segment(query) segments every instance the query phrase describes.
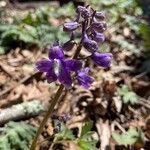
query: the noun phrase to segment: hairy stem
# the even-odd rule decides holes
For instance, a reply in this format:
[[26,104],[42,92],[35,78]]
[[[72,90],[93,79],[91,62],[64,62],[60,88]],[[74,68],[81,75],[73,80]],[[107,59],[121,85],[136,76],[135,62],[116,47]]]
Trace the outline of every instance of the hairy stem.
[[[35,150],[37,141],[39,136],[42,132],[44,127],[45,126],[48,119],[51,113],[53,112],[54,108],[58,101],[63,91],[64,87],[63,85],[60,85],[56,93],[54,98],[53,98],[49,107],[48,106],[48,110],[45,115],[39,127],[35,136],[31,145],[30,150]],[[73,57],[73,59],[76,59],[78,56],[81,50],[82,46],[81,41],[80,44],[79,44],[75,53]]]

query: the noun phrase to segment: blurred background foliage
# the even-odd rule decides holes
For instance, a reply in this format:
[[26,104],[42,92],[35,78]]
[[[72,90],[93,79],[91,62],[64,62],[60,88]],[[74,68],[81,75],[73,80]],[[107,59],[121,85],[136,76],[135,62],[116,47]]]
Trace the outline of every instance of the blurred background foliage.
[[[19,46],[24,46],[28,47],[33,46],[44,47],[56,40],[61,39],[62,42],[67,41],[67,37],[60,26],[56,26],[50,22],[57,21],[54,19],[59,19],[59,20],[67,18],[73,16],[74,12],[73,3],[69,3],[58,9],[57,7],[51,6],[47,6],[41,7],[35,10],[36,11],[31,11],[21,16],[14,17],[12,21],[8,23],[5,18],[6,12],[0,10],[0,15],[1,19],[0,24],[0,53],[2,54],[6,52],[12,48]],[[123,49],[128,50],[135,54],[138,54],[145,51],[150,53],[149,51],[150,47],[149,41],[150,37],[150,33],[149,24],[143,18],[143,11],[147,12],[144,4],[139,2],[138,4],[136,0],[125,1],[127,0],[111,0],[107,1],[99,0],[101,1],[95,0],[88,0],[87,3],[91,4],[95,9],[105,12],[107,16],[109,29],[112,29],[112,33],[114,37],[107,39],[111,45],[112,43],[115,44]],[[49,20],[53,17],[53,21]]]
[[53,21],[57,21],[55,20],[61,18],[66,18],[70,17],[74,14],[73,9],[73,4],[71,3],[59,9],[51,6],[47,6],[39,8],[34,11],[30,11],[24,15],[20,16],[14,16],[12,21],[11,23],[7,21],[5,16],[6,16],[5,12],[1,11],[0,14],[1,19],[0,24],[0,53],[3,54],[12,48],[14,48],[18,46],[21,47],[25,46],[28,47],[33,46],[33,45],[41,48],[45,47],[49,44],[59,39],[63,42],[67,41],[68,39],[67,34],[62,31],[62,27],[58,27],[52,24],[49,20],[50,18],[54,18]]

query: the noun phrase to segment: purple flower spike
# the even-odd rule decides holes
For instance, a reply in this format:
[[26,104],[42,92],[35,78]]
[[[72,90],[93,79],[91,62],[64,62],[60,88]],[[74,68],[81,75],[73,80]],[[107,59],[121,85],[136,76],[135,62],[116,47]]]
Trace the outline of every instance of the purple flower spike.
[[49,83],[50,83],[57,80],[58,79],[60,83],[61,83],[67,88],[71,86],[72,82],[71,75],[70,76],[71,71],[79,71],[77,70],[81,69],[82,63],[78,60],[70,59],[72,60],[65,60],[63,50],[59,45],[54,45],[49,51],[49,59],[47,60],[43,60],[36,63],[36,68],[41,72],[47,73],[46,74],[46,78]]
[[98,46],[97,42],[96,42],[93,40],[89,39],[86,33],[84,35],[83,41],[83,45],[88,51],[93,52],[97,51],[98,50]]
[[93,78],[88,75],[89,71],[89,68],[83,68],[85,69],[81,69],[79,72],[78,70],[77,79],[79,83],[79,84],[86,88],[89,88],[92,83],[94,80],[94,78]]
[[110,53],[100,53],[96,52],[91,55],[91,59],[98,65],[106,68],[110,66],[112,57],[112,54]]
[[82,6],[78,6],[77,9],[77,13],[80,13],[83,18],[86,19],[90,17],[91,16],[90,12],[87,8]]
[[76,22],[66,22],[68,23],[64,23],[63,30],[67,32],[70,32],[76,30],[79,26],[80,25]]
[[95,31],[94,32],[92,36],[93,40],[99,43],[100,41],[100,43],[104,42],[105,38],[104,34],[103,33],[99,33]]

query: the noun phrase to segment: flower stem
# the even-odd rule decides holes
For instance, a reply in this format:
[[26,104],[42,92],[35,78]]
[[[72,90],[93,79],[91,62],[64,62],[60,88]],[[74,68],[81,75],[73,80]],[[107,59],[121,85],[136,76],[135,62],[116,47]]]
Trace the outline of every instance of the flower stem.
[[[54,98],[53,98],[49,107],[48,106],[48,110],[45,115],[38,129],[31,145],[30,150],[35,150],[37,141],[39,136],[42,132],[44,127],[45,126],[48,119],[50,115],[53,111],[55,107],[55,106],[57,103],[61,95],[64,88],[64,86],[62,85],[60,85],[56,93]],[[81,41],[80,44],[79,44],[75,53],[73,57],[73,59],[76,59],[78,56],[81,50],[82,46]]]
[[61,95],[64,88],[63,84],[62,86],[61,84],[60,86],[56,93],[54,98],[53,98],[51,103],[48,109],[48,110],[45,115],[42,122],[41,123],[33,140],[30,150],[34,150],[36,146],[37,141],[39,136],[42,132],[44,127],[45,126],[48,119],[51,113],[53,112],[54,108],[58,101]]

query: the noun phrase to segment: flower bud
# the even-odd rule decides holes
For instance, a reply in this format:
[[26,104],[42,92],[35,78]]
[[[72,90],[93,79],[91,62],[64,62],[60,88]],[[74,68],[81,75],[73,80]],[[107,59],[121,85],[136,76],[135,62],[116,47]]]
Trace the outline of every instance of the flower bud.
[[102,67],[106,67],[105,68],[109,67],[111,63],[112,55],[111,53],[103,53],[95,52],[91,55],[91,59],[98,65]]
[[86,88],[89,88],[92,83],[93,83],[94,79],[93,77],[89,76],[89,68],[87,67],[88,68],[84,68],[78,71],[77,75],[77,79],[80,86],[81,85]]
[[100,12],[96,12],[95,14],[95,18],[102,20],[106,19],[105,18],[105,17],[104,13]]
[[68,23],[64,23],[63,30],[67,32],[70,32],[76,30],[79,26],[80,25],[76,22],[66,22]]
[[101,33],[94,31],[92,35],[93,40],[99,43],[100,41],[100,43],[104,42],[105,38],[105,37],[103,33]]
[[105,31],[107,27],[106,22],[93,22],[91,26],[91,28],[98,32],[104,32]]
[[90,17],[91,16],[90,12],[87,8],[82,6],[78,6],[77,9],[77,13],[80,13],[83,18],[86,19]]
[[75,44],[76,44],[75,41],[70,40],[68,41],[67,42],[63,44],[63,48],[64,50],[68,51],[72,50]]
[[59,119],[60,121],[65,123],[71,119],[70,115],[66,114],[61,114],[63,115],[59,116]]
[[61,123],[57,123],[53,130],[53,131],[55,134],[61,131]]
[[84,34],[83,45],[88,51],[93,52],[97,51],[98,49],[98,44],[93,40],[89,39],[86,33]]

